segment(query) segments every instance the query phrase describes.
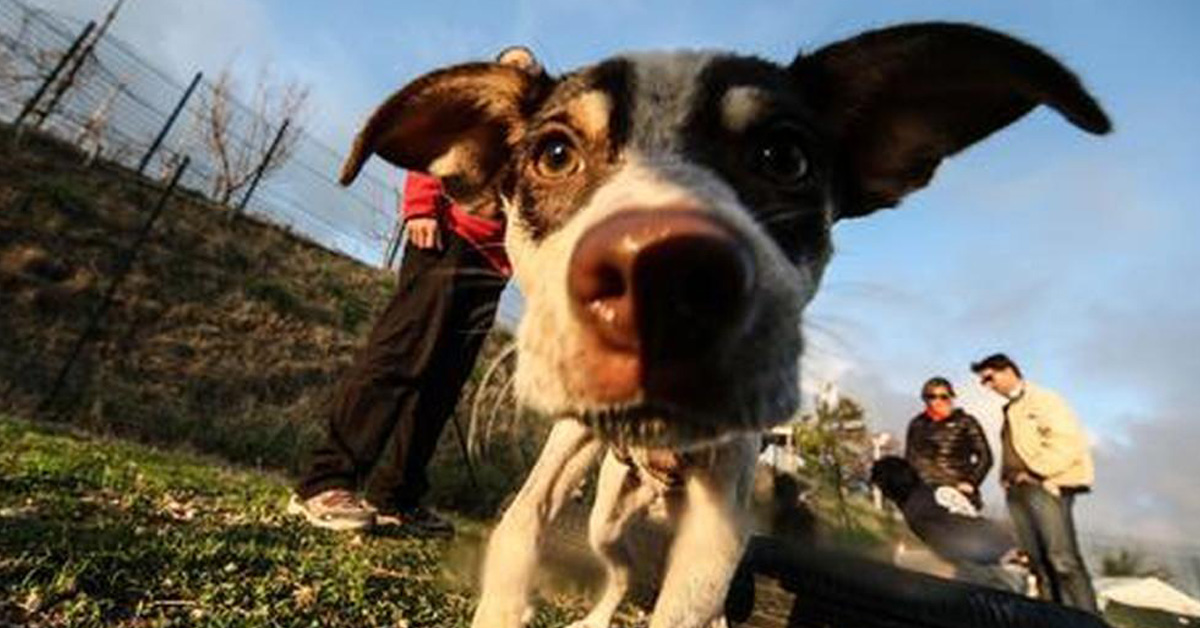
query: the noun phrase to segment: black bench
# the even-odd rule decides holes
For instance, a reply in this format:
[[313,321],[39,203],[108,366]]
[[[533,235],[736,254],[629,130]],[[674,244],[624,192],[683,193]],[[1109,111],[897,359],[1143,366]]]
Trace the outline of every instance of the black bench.
[[816,548],[777,538],[759,536],[752,539],[727,601],[727,614],[733,625],[761,628],[1016,628],[1105,628],[1109,624],[1090,614],[1005,592],[913,572],[846,553]]

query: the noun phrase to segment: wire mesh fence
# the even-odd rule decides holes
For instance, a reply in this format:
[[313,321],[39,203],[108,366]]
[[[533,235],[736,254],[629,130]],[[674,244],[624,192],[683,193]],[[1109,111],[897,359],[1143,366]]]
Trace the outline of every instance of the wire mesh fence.
[[[294,124],[281,130],[288,112],[277,109],[266,95],[256,91],[248,103],[231,97],[229,85],[217,76],[203,76],[192,91],[189,82],[169,75],[109,33],[97,38],[104,28],[94,29],[53,80],[49,80],[83,30],[83,25],[16,0],[0,0],[0,119],[12,123],[28,108],[21,128],[40,130],[77,145],[85,159],[103,159],[142,171],[147,177],[165,179],[186,155],[192,164],[180,185],[220,203],[269,220],[319,244],[373,264],[386,264],[395,252],[397,189],[376,174],[364,173],[351,188],[343,188],[335,179],[342,156]],[[261,181],[254,185],[254,174],[264,165]],[[281,147],[272,155],[267,150],[273,143]],[[213,122],[220,106],[221,125]]]

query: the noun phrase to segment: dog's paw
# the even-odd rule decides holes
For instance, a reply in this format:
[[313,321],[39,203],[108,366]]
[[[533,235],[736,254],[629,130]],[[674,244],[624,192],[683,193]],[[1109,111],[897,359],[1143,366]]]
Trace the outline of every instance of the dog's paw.
[[567,625],[566,628],[610,628],[610,622],[601,622],[585,618]]
[[477,608],[470,628],[523,628],[530,625],[535,615],[535,610],[531,605],[520,603],[501,603],[494,600],[484,600]]

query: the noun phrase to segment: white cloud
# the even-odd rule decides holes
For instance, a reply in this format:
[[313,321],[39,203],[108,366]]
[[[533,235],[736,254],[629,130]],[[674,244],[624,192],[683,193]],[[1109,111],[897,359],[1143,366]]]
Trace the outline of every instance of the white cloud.
[[[261,62],[269,58],[269,51],[276,49],[269,17],[260,4],[238,0],[206,0],[202,2],[191,2],[187,0],[126,0],[110,31],[115,36],[130,43],[148,60],[181,80],[198,70],[213,73],[242,54],[247,55],[252,61]],[[38,0],[35,5],[81,20],[101,20],[112,4],[106,0]]]

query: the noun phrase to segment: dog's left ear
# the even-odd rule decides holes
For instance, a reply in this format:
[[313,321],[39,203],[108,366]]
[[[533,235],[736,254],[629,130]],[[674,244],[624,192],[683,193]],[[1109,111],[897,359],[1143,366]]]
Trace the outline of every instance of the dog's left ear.
[[805,96],[824,122],[851,178],[844,185],[846,198],[838,217],[855,217],[897,204],[906,194],[927,185],[940,161],[1011,123],[1041,103],[1052,107],[1077,127],[1099,135],[1111,130],[1109,119],[1073,73],[1041,50],[1000,33],[965,24],[923,23],[875,30],[796,58],[790,68]]
[[394,94],[376,109],[357,136],[340,173],[341,184],[348,185],[354,180],[368,158],[374,154],[399,167],[429,173],[441,178],[451,196],[460,201],[468,200],[490,184],[494,175],[509,158],[512,145],[522,132],[525,119],[553,83],[525,48],[509,48],[500,54],[495,62],[462,64],[436,71],[418,78]]

